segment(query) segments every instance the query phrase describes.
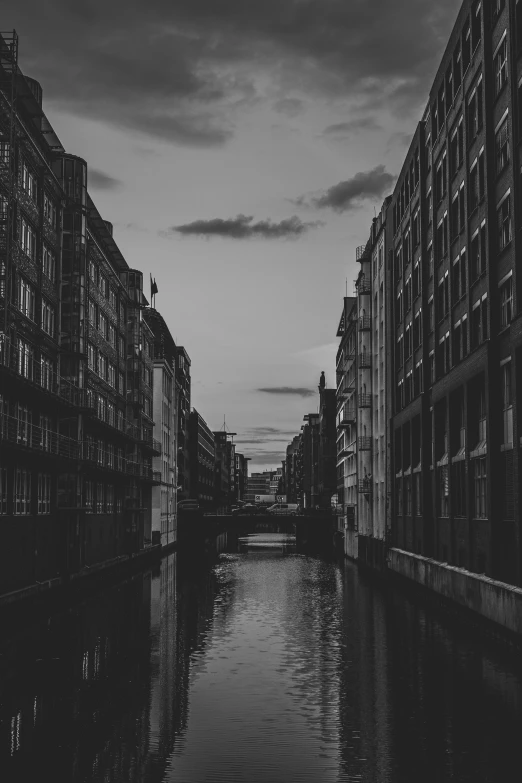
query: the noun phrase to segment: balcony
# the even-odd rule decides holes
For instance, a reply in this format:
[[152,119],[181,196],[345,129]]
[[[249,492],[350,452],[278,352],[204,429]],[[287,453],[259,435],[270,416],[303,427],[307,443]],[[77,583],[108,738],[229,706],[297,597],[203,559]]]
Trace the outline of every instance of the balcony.
[[161,471],[153,471],[152,476],[152,483],[156,485],[162,484],[161,483]]
[[356,411],[352,408],[348,408],[344,410],[339,419],[338,424],[339,427],[345,427],[353,425],[356,421]]
[[358,493],[363,494],[370,494],[371,490],[371,484],[370,479],[366,478],[364,479],[360,479],[358,482]]
[[358,330],[361,331],[370,331],[371,329],[371,317],[366,315],[364,316],[359,317],[358,322]]
[[147,448],[147,450],[157,456],[161,455],[161,444],[158,440],[153,439],[152,434],[146,431],[142,430],[141,434],[139,439],[143,446]]
[[371,282],[369,277],[362,275],[359,279],[355,281],[355,286],[357,294],[361,295],[362,294],[371,294]]
[[372,404],[372,395],[365,393],[359,393],[358,398],[358,408],[371,408]]
[[372,446],[372,441],[371,437],[361,436],[358,439],[358,450],[361,451],[370,451]]
[[361,245],[356,248],[356,261],[358,262],[362,261],[364,256],[365,252],[366,245]]
[[365,351],[359,354],[358,364],[359,369],[367,369],[371,368],[371,355]]
[[77,441],[50,430],[35,426],[31,422],[26,420],[4,415],[0,417],[0,442],[8,443],[21,448],[38,452],[46,456],[53,456],[76,460],[79,456],[79,445]]

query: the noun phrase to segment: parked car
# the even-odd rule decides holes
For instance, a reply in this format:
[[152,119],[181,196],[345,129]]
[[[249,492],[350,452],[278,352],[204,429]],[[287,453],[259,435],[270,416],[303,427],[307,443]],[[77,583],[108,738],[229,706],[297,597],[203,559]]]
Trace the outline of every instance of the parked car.
[[296,516],[298,508],[298,504],[292,503],[278,503],[271,506],[267,509],[266,513],[272,515],[287,515]]
[[242,506],[231,510],[233,515],[244,515],[257,514],[260,510],[258,506],[254,504],[246,504]]

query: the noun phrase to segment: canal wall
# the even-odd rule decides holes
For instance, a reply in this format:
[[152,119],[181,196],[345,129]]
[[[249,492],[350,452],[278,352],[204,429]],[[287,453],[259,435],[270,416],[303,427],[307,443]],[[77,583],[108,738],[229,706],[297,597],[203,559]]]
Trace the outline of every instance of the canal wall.
[[522,589],[487,577],[416,554],[392,547],[388,552],[388,571],[399,576],[412,581],[464,609],[470,611],[522,640]]
[[110,578],[119,578],[122,574],[143,568],[150,564],[160,560],[165,551],[159,544],[129,555],[123,555],[88,566],[74,573],[61,575],[44,581],[38,581],[19,589],[0,595],[0,611],[24,603],[39,603],[55,597],[65,592],[75,590],[92,589]]

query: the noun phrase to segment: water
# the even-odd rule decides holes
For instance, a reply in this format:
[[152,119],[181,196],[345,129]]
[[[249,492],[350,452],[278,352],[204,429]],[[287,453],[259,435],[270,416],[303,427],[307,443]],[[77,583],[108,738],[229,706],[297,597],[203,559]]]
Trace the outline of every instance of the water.
[[232,539],[221,536],[213,562],[185,563],[178,553],[165,557],[157,573],[148,572],[52,616],[5,628],[0,639],[0,780],[8,783],[28,780],[206,783],[345,782],[434,783],[440,781],[520,781],[519,748],[522,731],[522,666],[516,655],[480,639],[392,587],[380,587],[349,563],[339,565],[297,554],[290,536],[264,533]]

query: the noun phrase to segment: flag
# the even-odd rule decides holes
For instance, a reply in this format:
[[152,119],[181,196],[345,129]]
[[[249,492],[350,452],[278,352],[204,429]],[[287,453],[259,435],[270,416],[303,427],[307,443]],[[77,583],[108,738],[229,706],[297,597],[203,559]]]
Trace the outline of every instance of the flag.
[[152,275],[150,275],[150,282],[151,298],[156,294],[158,293],[158,287],[157,287],[155,279],[153,281]]

